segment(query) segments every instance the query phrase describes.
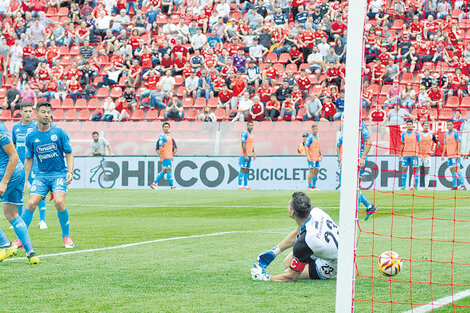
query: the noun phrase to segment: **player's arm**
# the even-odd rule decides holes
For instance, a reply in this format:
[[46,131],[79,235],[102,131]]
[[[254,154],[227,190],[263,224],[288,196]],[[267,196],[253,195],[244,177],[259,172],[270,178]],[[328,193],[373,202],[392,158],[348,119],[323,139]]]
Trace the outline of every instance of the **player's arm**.
[[254,147],[254,144],[253,147],[253,153],[252,151],[253,160],[257,159],[256,158],[256,155]]
[[66,159],[68,171],[65,182],[67,185],[71,183],[73,178],[74,161],[74,157],[72,152],[68,153],[66,153]]
[[433,138],[432,138],[435,144],[435,147],[433,151],[431,151],[431,154],[435,154],[437,150],[438,150],[440,146],[440,142],[434,134],[433,133]]
[[15,170],[19,157],[15,148],[12,142],[10,142],[2,146],[2,147],[5,152],[9,156],[9,160],[6,168],[5,173],[0,183],[0,196],[4,196],[3,195],[7,188],[8,183]]
[[258,262],[261,267],[264,268],[268,267],[269,265],[276,257],[278,255],[283,251],[293,246],[296,240],[296,238],[298,231],[298,227],[297,229],[288,234],[280,243],[271,249],[263,252],[258,255]]

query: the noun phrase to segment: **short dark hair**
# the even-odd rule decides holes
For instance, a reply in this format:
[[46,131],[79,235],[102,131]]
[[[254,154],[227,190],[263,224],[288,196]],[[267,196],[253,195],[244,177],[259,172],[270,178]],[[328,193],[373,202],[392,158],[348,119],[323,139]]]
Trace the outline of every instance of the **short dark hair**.
[[30,102],[21,102],[20,105],[20,109],[22,109],[28,107],[33,107],[33,104]]
[[291,208],[295,213],[296,216],[303,219],[308,217],[310,213],[312,207],[310,198],[303,192],[295,192],[292,196],[291,204]]
[[37,111],[41,108],[40,107],[46,106],[44,107],[48,107],[52,109],[52,107],[51,103],[50,103],[46,101],[39,101],[41,102],[37,103],[36,109]]
[[413,124],[413,120],[412,119],[408,119],[404,122],[406,122],[406,124],[411,123]]
[[169,122],[165,122],[162,124],[162,128],[166,125],[170,126],[170,123]]
[[252,124],[253,124],[253,121],[249,121],[248,120],[247,125]]
[[92,133],[92,137],[94,135],[98,135],[99,137],[99,133],[97,131],[93,131]]
[[445,122],[449,123],[451,123],[455,122],[451,119],[450,119]]

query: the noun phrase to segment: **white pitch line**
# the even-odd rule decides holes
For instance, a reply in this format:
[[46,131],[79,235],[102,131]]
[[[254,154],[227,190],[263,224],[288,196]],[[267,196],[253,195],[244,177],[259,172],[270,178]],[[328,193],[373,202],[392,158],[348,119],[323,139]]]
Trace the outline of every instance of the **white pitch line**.
[[[79,250],[58,253],[50,254],[39,255],[40,258],[67,255],[87,253],[100,251],[120,249],[123,248],[131,247],[148,244],[162,242],[177,240],[207,237],[217,236],[229,234],[244,233],[255,233],[278,234],[287,234],[288,232],[256,231],[230,231],[226,232],[219,232],[206,234],[185,236],[174,237],[168,238],[164,238],[152,240],[126,244],[115,246],[91,249]],[[21,260],[25,260],[27,257],[22,257],[18,258],[12,258],[4,260],[2,262],[9,262]]]
[[435,309],[438,309],[445,305],[450,304],[457,301],[465,298],[470,296],[470,289],[469,289],[462,291],[455,294],[454,295],[445,297],[429,303],[425,305],[407,311],[402,313],[424,313],[432,311]]

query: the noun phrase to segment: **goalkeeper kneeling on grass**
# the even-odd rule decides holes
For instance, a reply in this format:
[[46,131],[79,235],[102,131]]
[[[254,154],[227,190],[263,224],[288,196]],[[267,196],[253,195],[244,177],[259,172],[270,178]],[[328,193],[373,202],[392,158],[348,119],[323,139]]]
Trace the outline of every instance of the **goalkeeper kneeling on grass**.
[[[310,199],[304,192],[295,192],[290,201],[288,207],[288,215],[296,221],[298,228],[286,236],[286,238],[273,248],[263,252],[258,257],[258,264],[254,264],[251,270],[252,280],[294,282],[300,279],[329,279],[336,276],[339,232],[338,227],[330,216],[325,212],[316,206],[312,208]],[[284,266],[285,270],[282,274],[276,275],[271,275],[266,272],[266,269],[273,260],[283,251],[293,247],[293,251],[288,254],[284,261]]]

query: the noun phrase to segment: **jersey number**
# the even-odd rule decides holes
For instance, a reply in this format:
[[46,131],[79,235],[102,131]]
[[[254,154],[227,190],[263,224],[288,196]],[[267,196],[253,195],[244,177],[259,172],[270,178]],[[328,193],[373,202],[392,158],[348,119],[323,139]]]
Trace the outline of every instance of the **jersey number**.
[[[330,241],[331,238],[335,244],[336,248],[338,248],[338,242],[334,234],[330,231],[326,231],[324,235],[324,238],[327,243],[331,242]],[[336,224],[332,221],[331,220],[327,220],[326,223],[327,227],[331,230],[333,231],[336,227],[336,235],[339,235],[339,233],[337,229],[338,228]]]
[[63,185],[64,184],[64,180],[61,178],[60,178],[56,180],[56,185]]

